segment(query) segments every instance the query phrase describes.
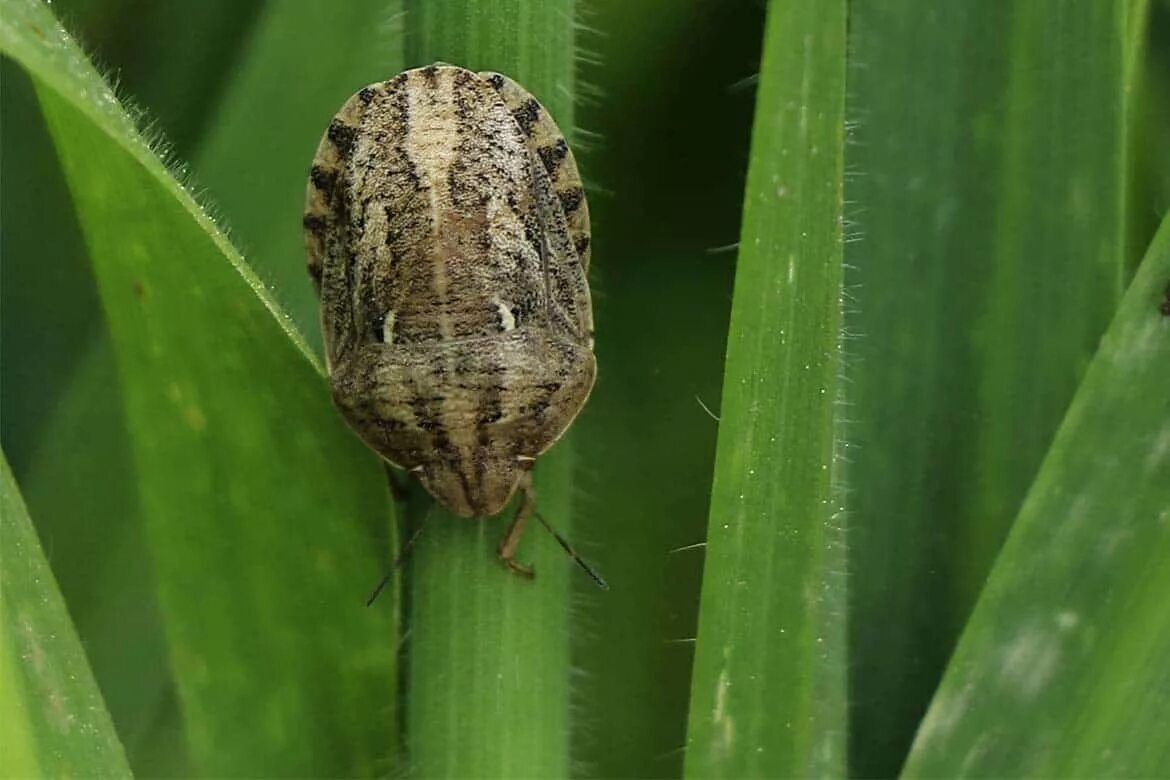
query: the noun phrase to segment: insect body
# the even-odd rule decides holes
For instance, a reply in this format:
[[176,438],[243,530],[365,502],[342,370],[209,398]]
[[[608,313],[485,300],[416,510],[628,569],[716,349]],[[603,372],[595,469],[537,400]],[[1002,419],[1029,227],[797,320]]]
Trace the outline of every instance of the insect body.
[[589,219],[581,183],[571,151],[550,116],[530,94],[506,77],[437,63],[361,89],[342,106],[323,136],[311,169],[304,222],[309,271],[320,298],[322,328],[334,402],[354,432],[383,459],[412,473],[445,508],[466,518],[499,513],[519,487],[527,498],[499,552],[514,569],[526,570],[511,559],[517,536],[532,509],[530,471],[534,461],[559,438],[585,403],[595,378],[592,312],[586,274],[589,261]]

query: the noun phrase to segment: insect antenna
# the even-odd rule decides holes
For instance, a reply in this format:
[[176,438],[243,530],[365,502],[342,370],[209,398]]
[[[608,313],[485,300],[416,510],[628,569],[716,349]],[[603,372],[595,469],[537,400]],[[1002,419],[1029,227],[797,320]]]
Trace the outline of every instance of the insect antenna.
[[602,576],[574,550],[565,537],[549,524],[540,513],[534,511],[535,516],[547,531],[551,533],[565,551],[588,575],[602,590],[610,590],[609,586]]
[[367,607],[371,606],[390,581],[396,571],[405,560],[425,526],[425,522],[431,513],[427,512],[400,551],[394,561],[368,597],[365,603]]

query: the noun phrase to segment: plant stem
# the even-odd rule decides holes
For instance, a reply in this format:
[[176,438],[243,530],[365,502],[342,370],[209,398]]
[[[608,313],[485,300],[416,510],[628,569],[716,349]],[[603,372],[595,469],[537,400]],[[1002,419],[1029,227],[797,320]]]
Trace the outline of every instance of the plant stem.
[[[411,558],[407,740],[412,772],[425,777],[565,777],[569,773],[568,710],[569,684],[568,603],[570,564],[553,539],[533,522],[521,545],[519,560],[534,564],[538,576],[531,582],[510,574],[496,560],[496,542],[506,527],[506,517],[470,520],[456,518],[435,506]],[[484,2],[429,0],[408,5],[406,23],[408,66],[419,66],[440,60],[478,71],[493,70],[507,74],[539,99],[566,133],[573,127],[573,7],[572,0]],[[569,534],[569,492],[570,444],[563,440],[536,467],[538,508],[562,533]]]

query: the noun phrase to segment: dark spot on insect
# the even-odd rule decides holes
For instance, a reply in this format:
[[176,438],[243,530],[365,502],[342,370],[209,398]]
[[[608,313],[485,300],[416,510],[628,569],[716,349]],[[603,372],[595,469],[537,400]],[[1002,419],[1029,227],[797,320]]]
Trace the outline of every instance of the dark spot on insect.
[[447,180],[447,187],[455,204],[464,207],[472,207],[477,204],[483,207],[490,198],[490,193],[484,193],[465,173],[465,166],[460,162],[455,162],[448,171]]
[[567,143],[564,138],[560,138],[551,146],[540,148],[538,151],[546,170],[552,175],[567,155],[568,149]]
[[580,187],[574,187],[557,193],[562,205],[563,210],[566,216],[570,215],[579,208],[583,200],[584,194]]
[[455,85],[460,86],[464,86],[476,78],[471,72],[464,69],[458,69],[456,72],[453,80]]
[[530,245],[540,254],[540,245],[539,241],[540,233],[536,220],[527,214],[523,219],[525,238],[526,242]]
[[326,225],[325,219],[319,215],[311,214],[305,214],[303,218],[303,227],[307,230],[315,234],[320,234],[325,229]]
[[490,426],[491,423],[496,422],[500,422],[502,416],[504,416],[503,409],[485,409],[475,421],[483,426]]
[[540,399],[527,406],[526,411],[534,417],[543,417],[546,413],[550,404],[547,399]]
[[590,247],[590,236],[584,235],[578,238],[575,243],[575,247],[578,257],[583,257]]
[[478,96],[462,88],[457,76],[453,81],[453,89],[451,93],[451,99],[454,105],[457,119],[464,120],[455,123],[454,129],[457,136],[464,138],[460,145],[460,150],[466,153],[468,145],[466,138],[465,126],[463,122],[469,119]]
[[526,102],[516,109],[513,115],[514,119],[520,127],[525,136],[531,135],[531,129],[537,120],[541,110],[538,102],[534,99],[530,98]]
[[519,327],[522,323],[526,315],[520,307],[515,306],[510,309],[515,327]]
[[402,171],[410,182],[412,191],[418,191],[422,189],[422,183],[416,166],[412,161],[408,161],[407,167]]
[[370,87],[363,87],[357,94],[359,99],[362,103],[367,105],[372,101],[376,94],[376,91]]
[[327,195],[332,195],[336,185],[337,173],[336,169],[328,169],[317,165],[311,167],[310,178],[313,185],[316,189]]
[[1160,313],[1164,316],[1170,317],[1170,283],[1168,283],[1164,292],[1164,296],[1159,306]]
[[[405,232],[404,230],[393,226],[388,226],[385,241],[385,245],[392,247],[396,247],[402,239]],[[399,256],[399,252],[392,252],[392,267],[398,262]]]
[[477,424],[481,426],[497,422],[503,417],[503,413],[500,401],[502,389],[497,386],[484,388],[484,402],[485,406],[477,418]]
[[488,82],[494,89],[499,90],[504,86],[504,78],[499,73],[494,73],[486,79]]
[[409,402],[415,419],[415,425],[422,430],[435,433],[433,444],[438,449],[442,449],[448,442],[447,436],[425,397],[416,396]]
[[422,69],[422,73],[427,83],[428,87],[433,88],[437,87],[437,77],[438,69],[436,65],[433,64]]
[[348,157],[352,149],[356,134],[356,129],[335,118],[330,124],[327,133],[328,137],[337,149],[339,154],[343,157]]

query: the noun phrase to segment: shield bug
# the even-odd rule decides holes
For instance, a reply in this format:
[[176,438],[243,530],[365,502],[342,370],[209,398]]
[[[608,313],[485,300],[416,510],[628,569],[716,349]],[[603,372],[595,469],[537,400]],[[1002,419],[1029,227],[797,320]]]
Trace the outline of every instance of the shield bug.
[[[436,63],[363,88],[346,101],[327,127],[310,170],[304,219],[309,273],[320,299],[322,328],[333,401],[352,430],[386,462],[409,471],[442,506],[465,518],[500,513],[518,488],[524,493],[520,508],[499,546],[499,558],[514,571],[531,576],[532,569],[514,560],[517,541],[534,508],[531,473],[535,460],[558,440],[583,406],[594,382],[593,327],[588,272],[590,242],[588,210],[573,155],[551,116],[530,93],[501,74]],[[554,530],[560,544],[601,584],[605,584]]]

